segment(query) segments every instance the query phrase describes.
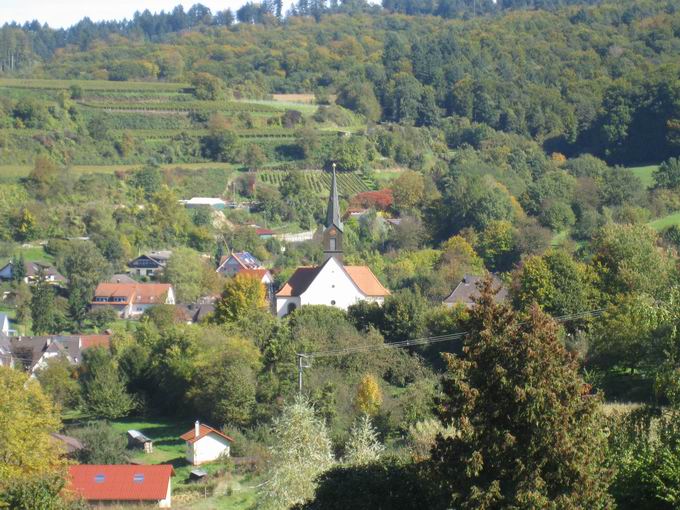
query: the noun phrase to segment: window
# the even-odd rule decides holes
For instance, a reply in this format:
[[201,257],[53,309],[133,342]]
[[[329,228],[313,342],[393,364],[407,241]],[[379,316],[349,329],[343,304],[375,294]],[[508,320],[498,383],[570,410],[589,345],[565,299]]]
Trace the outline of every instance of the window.
[[331,305],[335,305],[336,303],[336,301],[335,300],[331,300]]
[[296,304],[294,303],[289,303],[287,307],[287,313],[289,314],[296,310]]
[[336,238],[332,237],[334,238],[330,238],[330,251],[336,251]]
[[133,477],[133,482],[136,483],[142,483],[144,480],[144,474],[142,473],[135,473]]
[[104,482],[105,480],[105,475],[103,474],[98,474],[96,475],[95,476],[95,483],[97,483],[99,484]]

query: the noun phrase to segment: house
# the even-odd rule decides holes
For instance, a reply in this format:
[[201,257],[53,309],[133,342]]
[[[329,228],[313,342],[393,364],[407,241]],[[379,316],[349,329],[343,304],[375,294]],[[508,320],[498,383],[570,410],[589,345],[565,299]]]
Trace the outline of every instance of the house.
[[71,458],[75,458],[84,447],[81,441],[74,437],[69,436],[62,434],[56,433],[52,433],[49,435],[53,438],[54,442],[60,445],[62,449],[64,456]]
[[208,303],[204,304],[199,304],[177,305],[177,315],[178,319],[189,324],[196,324],[205,320],[210,314],[214,313],[215,307],[214,303]]
[[99,506],[124,505],[136,506],[153,504],[159,508],[171,508],[172,489],[171,484],[171,477],[175,474],[172,465],[74,465],[69,467],[69,473],[67,489],[90,504]]
[[188,208],[194,208],[207,207],[219,210],[225,209],[227,203],[223,200],[218,198],[202,197],[194,197],[188,200],[180,200],[180,202]]
[[[485,277],[470,275],[466,275],[447,298],[443,302],[444,306],[452,307],[461,304],[468,308],[474,306],[476,300],[480,295],[478,285]],[[495,301],[499,303],[506,301],[508,294],[508,290],[496,275],[492,275],[494,287],[500,289],[495,297]]]
[[325,227],[322,231],[325,260],[322,265],[315,267],[299,267],[275,296],[277,316],[282,317],[290,313],[300,306],[321,304],[346,309],[351,305],[363,300],[381,303],[390,293],[367,266],[345,266],[342,261],[343,253],[343,224],[341,220],[336,176],[334,168]]
[[222,457],[230,457],[230,445],[234,440],[220,431],[209,426],[196,421],[193,429],[180,436],[180,438],[186,442],[187,451],[186,456],[187,461],[194,465],[198,465],[216,460]]
[[247,251],[241,252],[233,252],[229,255],[222,256],[217,269],[217,272],[225,276],[232,277],[244,270],[253,269],[265,269],[261,262],[255,257]]
[[[47,264],[43,264],[38,262],[24,262],[25,272],[24,282],[28,284],[35,283],[42,271],[44,281],[57,284],[66,283],[66,278],[57,271],[54,267]],[[15,262],[11,261],[0,268],[0,280],[7,281],[13,280],[13,274]]]
[[171,251],[165,250],[160,251],[153,251],[142,255],[130,261],[127,265],[130,270],[129,273],[140,277],[155,277],[164,269],[172,253]]
[[113,274],[107,281],[107,283],[119,283],[133,284],[138,282],[127,274]]
[[260,228],[256,228],[256,235],[260,238],[264,240],[272,238],[274,235],[274,231],[270,229],[266,228],[258,227]]
[[148,308],[161,304],[175,305],[175,295],[172,285],[155,283],[100,283],[96,288],[91,306],[93,308],[108,306],[116,310],[120,317],[125,319],[141,317]]
[[26,371],[33,376],[39,370],[44,367],[51,358],[62,356],[72,364],[79,364],[82,359],[82,352],[88,348],[97,347],[103,347],[107,349],[110,347],[110,335],[63,335],[41,336],[28,336],[10,337],[9,342],[9,349],[15,363],[20,362]]
[[153,441],[141,432],[133,429],[127,431],[128,444],[128,448],[139,448],[143,449],[145,453],[153,453]]
[[10,324],[9,319],[7,315],[3,313],[0,313],[0,336],[10,336],[10,332],[13,330],[10,330]]

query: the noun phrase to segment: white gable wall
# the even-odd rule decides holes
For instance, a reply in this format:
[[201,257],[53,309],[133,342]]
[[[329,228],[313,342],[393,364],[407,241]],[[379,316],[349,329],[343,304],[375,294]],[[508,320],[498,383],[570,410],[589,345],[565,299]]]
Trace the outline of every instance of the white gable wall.
[[366,298],[365,296],[354,283],[335,258],[331,258],[323,267],[314,280],[300,297],[300,305],[323,305],[334,306],[345,310],[351,305]]
[[228,440],[214,433],[211,433],[192,443],[187,442],[187,460],[194,465],[198,465],[203,463],[212,461],[224,456],[230,456],[230,444]]

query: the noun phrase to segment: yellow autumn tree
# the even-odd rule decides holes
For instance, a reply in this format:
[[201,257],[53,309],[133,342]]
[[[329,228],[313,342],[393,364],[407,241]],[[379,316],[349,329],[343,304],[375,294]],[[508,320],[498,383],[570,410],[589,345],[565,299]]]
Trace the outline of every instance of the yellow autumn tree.
[[62,424],[54,405],[42,391],[38,382],[30,379],[22,372],[6,367],[0,367],[0,443],[0,492],[22,481],[46,477],[61,473],[64,466],[59,446],[51,438],[50,433],[57,432]]
[[229,279],[226,283],[220,298],[215,304],[214,321],[218,323],[233,322],[248,311],[264,307],[266,303],[266,290],[259,278],[243,274],[239,274],[234,277]]
[[357,390],[354,402],[355,408],[360,412],[369,416],[374,416],[379,410],[382,404],[383,399],[382,392],[376,377],[371,374],[365,374],[357,386]]

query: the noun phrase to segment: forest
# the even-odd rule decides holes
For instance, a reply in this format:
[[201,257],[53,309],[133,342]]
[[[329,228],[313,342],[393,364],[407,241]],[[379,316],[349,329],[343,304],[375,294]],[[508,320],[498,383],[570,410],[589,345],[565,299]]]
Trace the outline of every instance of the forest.
[[[567,508],[674,509],[680,506],[680,306],[680,2],[673,0],[439,0],[385,0],[381,6],[360,1],[299,0],[285,13],[280,2],[247,3],[238,9],[214,12],[202,5],[108,22],[81,21],[68,29],[15,21],[0,27],[0,266],[40,263],[61,273],[64,283],[30,282],[22,269],[0,284],[0,308],[19,335],[110,335],[110,347],[85,349],[79,364],[57,356],[33,375],[0,366],[0,467],[0,508],[79,510],[84,503],[63,493],[67,464],[173,463],[174,508],[264,509]],[[215,271],[225,254],[248,251],[271,271],[274,292],[299,268],[324,262],[317,229],[325,222],[332,168],[337,170],[344,229],[344,262],[368,267],[390,292],[382,305],[361,300],[347,309],[307,304],[281,319],[272,314],[266,289],[253,278],[225,277]],[[122,320],[108,309],[90,309],[97,284],[127,271],[127,262],[153,249],[173,252],[157,281],[174,285],[178,305],[193,307],[212,297],[215,310],[194,324],[173,305],[152,306],[140,320]],[[205,481],[191,483],[179,436],[199,418],[233,437],[232,460],[209,464]],[[443,301],[469,275],[482,278],[473,306],[447,306]],[[66,462],[49,439],[53,431],[75,436],[85,446],[75,459]],[[157,440],[152,456],[128,449],[123,435],[133,425]],[[217,196],[226,208],[188,208],[180,200]],[[312,240],[289,243],[284,236],[314,232]],[[300,353],[307,359],[299,390]],[[6,356],[0,333],[0,365]]]

